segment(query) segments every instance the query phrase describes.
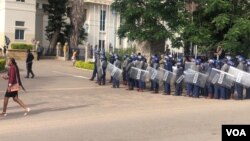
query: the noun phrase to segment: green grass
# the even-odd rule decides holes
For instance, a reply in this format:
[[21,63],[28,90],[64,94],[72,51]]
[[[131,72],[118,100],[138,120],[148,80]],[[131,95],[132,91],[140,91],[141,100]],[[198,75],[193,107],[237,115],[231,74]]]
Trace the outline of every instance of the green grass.
[[12,45],[11,43],[11,48],[14,49],[33,49],[33,45],[29,44],[17,43],[13,43]]
[[89,70],[93,70],[94,68],[94,63],[90,62],[78,61],[76,61],[75,66],[76,68],[80,68]]
[[5,59],[0,59],[0,71],[4,70],[5,69],[5,65],[6,63]]

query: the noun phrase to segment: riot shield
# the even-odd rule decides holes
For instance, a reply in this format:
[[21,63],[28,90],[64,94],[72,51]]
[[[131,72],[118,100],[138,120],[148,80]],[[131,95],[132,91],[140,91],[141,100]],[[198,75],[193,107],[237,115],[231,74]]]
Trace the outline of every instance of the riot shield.
[[179,84],[183,81],[184,77],[184,75],[180,75],[182,76],[176,76],[176,81],[174,81],[178,84]]
[[192,70],[196,70],[196,66],[195,62],[185,62],[185,70],[191,69]]
[[183,80],[187,83],[190,83],[198,86],[204,88],[208,78],[208,75],[200,73],[200,72],[195,71],[191,69],[187,69],[189,70],[184,71],[184,75],[185,79]]
[[250,74],[244,71],[238,69],[234,67],[232,67],[230,66],[228,73],[234,76],[235,78],[235,82],[236,82],[243,85],[243,86],[250,87]]
[[118,80],[120,80],[122,76],[122,70],[114,66],[113,64],[109,63],[107,67],[107,71],[109,72],[112,77]]
[[132,67],[129,73],[130,73],[130,77],[134,79],[135,80],[147,81],[146,80],[146,79],[148,75],[148,71],[144,70],[134,67]]
[[177,74],[177,67],[175,66],[171,67],[173,68],[173,73],[176,74]]
[[158,81],[163,79],[160,78],[163,78],[164,73],[162,72],[164,71],[160,71],[148,66],[147,69],[147,70],[149,73],[149,79],[152,80]]
[[101,79],[102,75],[103,75],[103,71],[102,67],[97,67],[97,73],[98,79]]
[[107,71],[110,72],[112,72],[113,68],[114,70],[114,65],[110,63],[108,63],[107,67]]
[[162,68],[159,69],[161,70],[163,75],[162,80],[163,81],[169,83],[173,82],[172,81],[176,76],[177,75],[172,72],[167,70],[166,70]]
[[212,84],[216,84],[227,88],[231,88],[233,85],[235,78],[234,76],[226,72],[213,68],[211,71],[211,72],[208,78],[208,81],[212,83]]

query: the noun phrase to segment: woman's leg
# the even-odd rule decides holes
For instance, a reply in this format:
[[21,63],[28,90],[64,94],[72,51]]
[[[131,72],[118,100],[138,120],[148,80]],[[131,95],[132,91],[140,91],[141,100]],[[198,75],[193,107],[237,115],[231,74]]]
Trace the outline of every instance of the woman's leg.
[[17,95],[16,97],[13,97],[13,100],[17,103],[27,112],[29,111],[29,107],[28,109],[27,106],[22,102],[23,101],[19,99]]
[[4,97],[3,110],[4,111],[0,114],[3,116],[7,116],[4,114],[6,114],[8,102],[9,101],[9,97]]

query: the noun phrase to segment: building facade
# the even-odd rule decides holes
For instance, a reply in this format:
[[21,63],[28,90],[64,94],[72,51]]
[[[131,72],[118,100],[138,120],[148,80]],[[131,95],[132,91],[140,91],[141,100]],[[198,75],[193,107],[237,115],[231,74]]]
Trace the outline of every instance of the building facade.
[[13,43],[27,43],[31,44],[35,36],[35,28],[36,8],[36,1],[32,0],[0,0],[0,45],[1,47],[5,45],[5,36],[9,38],[12,44]]
[[104,49],[107,51],[112,51],[116,48],[124,48],[128,46],[125,40],[120,40],[116,34],[118,29],[120,25],[120,15],[111,9],[111,5],[113,1],[114,0],[85,0],[86,21],[84,25],[85,29],[86,30],[88,34],[87,43],[95,48],[99,48]]
[[[44,9],[48,4],[47,0],[0,0],[0,45],[2,48],[5,44],[5,35],[10,39],[11,43],[23,43],[32,44],[34,40],[39,41],[41,45],[45,48],[49,46],[49,42],[46,38],[45,29],[48,24],[48,16]],[[118,38],[116,33],[120,25],[120,15],[111,9],[111,4],[113,0],[85,0],[86,23],[83,25],[88,35],[85,44],[93,47],[94,48],[101,48],[106,50],[104,51],[112,51],[116,48],[124,48],[128,46],[126,40],[121,40]]]
[[[39,41],[42,46],[46,49],[49,45],[49,42],[46,37],[45,33],[45,29],[48,24],[48,15],[44,10],[48,5],[48,0],[0,0],[0,47],[2,47],[6,44],[5,41],[5,36],[9,38],[12,43],[20,43],[33,44],[33,40]],[[86,40],[84,46],[89,46],[93,48],[93,49],[97,48],[104,49],[109,52],[114,51],[115,48],[125,48],[135,46],[140,49],[140,44],[134,43],[136,42],[131,42],[126,39],[119,39],[117,35],[117,31],[119,27],[121,22],[121,18],[119,14],[111,9],[111,5],[114,0],[85,0],[85,8],[86,20],[83,26],[88,35]],[[183,52],[183,48],[179,49],[175,49],[171,48],[171,42],[166,39],[166,43],[165,48],[168,44],[170,50],[174,52]]]

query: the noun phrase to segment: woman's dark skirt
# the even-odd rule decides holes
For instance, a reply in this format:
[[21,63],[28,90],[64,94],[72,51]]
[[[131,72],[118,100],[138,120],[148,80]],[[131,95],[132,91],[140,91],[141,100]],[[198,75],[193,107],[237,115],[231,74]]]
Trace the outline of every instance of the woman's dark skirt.
[[6,91],[5,96],[6,97],[16,97],[18,95],[18,91],[10,92]]

